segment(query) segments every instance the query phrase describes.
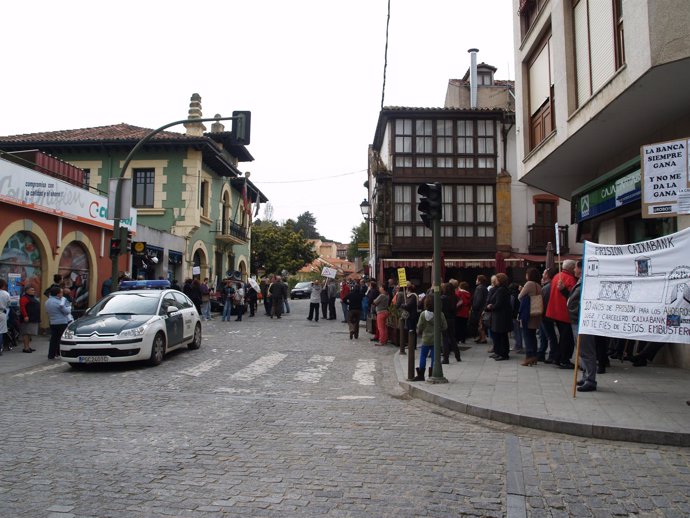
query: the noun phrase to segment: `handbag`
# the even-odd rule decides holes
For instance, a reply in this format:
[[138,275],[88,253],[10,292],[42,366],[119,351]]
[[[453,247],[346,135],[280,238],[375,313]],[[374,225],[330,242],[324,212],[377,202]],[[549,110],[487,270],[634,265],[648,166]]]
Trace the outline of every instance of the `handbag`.
[[529,299],[530,301],[530,306],[529,317],[541,317],[543,313],[543,299],[541,293],[536,295],[531,295]]

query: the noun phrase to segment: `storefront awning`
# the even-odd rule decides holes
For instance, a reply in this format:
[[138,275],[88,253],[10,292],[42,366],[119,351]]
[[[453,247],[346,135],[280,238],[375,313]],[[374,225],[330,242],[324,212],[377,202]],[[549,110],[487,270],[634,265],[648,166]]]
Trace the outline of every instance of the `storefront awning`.
[[[446,258],[444,261],[445,267],[450,268],[495,268],[495,258]],[[384,268],[423,268],[432,266],[432,259],[404,258],[389,258],[381,260]],[[525,266],[523,258],[504,258],[506,266],[519,267]]]

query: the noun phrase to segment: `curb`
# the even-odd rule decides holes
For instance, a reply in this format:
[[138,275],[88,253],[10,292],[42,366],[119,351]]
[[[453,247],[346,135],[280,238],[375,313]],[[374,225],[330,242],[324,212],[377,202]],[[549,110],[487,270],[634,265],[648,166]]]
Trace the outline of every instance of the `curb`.
[[401,365],[400,354],[395,354],[394,358],[396,374],[400,386],[412,397],[461,413],[506,424],[524,427],[544,431],[598,439],[686,447],[690,446],[690,433],[643,429],[635,429],[612,426],[605,426],[573,421],[551,419],[539,416],[517,414],[469,404],[444,396],[436,394],[427,389],[427,383],[418,382],[414,383],[407,380],[406,368]]

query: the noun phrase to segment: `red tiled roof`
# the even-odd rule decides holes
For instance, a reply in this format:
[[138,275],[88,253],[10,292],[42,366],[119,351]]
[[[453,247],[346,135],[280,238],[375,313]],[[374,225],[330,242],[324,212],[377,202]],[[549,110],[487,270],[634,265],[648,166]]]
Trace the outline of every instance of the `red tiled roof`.
[[[10,143],[51,142],[60,143],[77,142],[81,143],[92,142],[106,142],[120,141],[125,142],[138,141],[154,130],[152,129],[139,127],[123,123],[114,125],[68,130],[63,130],[6,136],[0,136],[0,143]],[[195,140],[199,137],[191,137],[186,134],[164,131],[152,137],[152,140],[165,141],[182,141],[191,139]]]

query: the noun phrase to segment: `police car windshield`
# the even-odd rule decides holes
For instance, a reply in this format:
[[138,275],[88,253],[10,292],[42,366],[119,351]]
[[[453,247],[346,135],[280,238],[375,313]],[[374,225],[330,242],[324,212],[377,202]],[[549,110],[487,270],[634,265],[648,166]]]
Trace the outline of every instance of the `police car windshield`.
[[125,292],[118,292],[99,301],[87,314],[92,315],[124,314],[147,315],[153,315],[157,313],[160,296],[160,292],[143,293]]

